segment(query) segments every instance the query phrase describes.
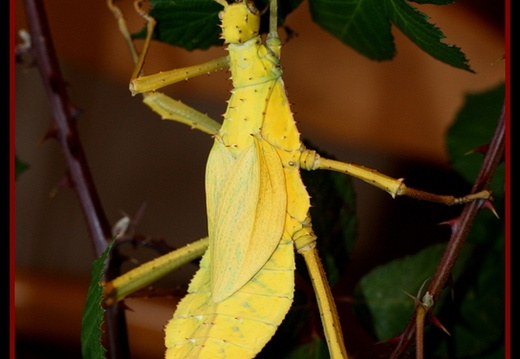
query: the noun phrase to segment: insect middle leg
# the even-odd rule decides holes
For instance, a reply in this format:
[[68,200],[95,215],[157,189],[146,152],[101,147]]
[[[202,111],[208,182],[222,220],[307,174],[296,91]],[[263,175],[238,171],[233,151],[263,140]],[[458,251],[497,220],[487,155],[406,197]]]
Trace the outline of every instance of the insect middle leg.
[[491,200],[491,191],[485,190],[460,197],[448,195],[441,195],[412,188],[405,185],[403,178],[398,179],[390,177],[375,170],[359,165],[328,159],[321,156],[312,150],[303,150],[300,164],[303,169],[310,170],[324,169],[343,173],[352,176],[387,192],[394,198],[398,196],[405,196],[421,200],[449,205],[465,204],[477,200]]

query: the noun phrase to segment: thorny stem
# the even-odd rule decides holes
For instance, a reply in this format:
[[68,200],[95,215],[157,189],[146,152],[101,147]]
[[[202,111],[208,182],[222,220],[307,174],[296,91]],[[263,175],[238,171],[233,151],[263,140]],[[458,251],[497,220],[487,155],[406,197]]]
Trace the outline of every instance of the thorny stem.
[[67,177],[72,187],[77,194],[93,240],[95,254],[100,255],[106,247],[107,241],[111,236],[110,227],[102,208],[97,194],[76,127],[75,112],[67,93],[65,84],[59,66],[44,10],[42,1],[34,0],[26,0],[25,5],[32,42],[32,51],[44,85],[54,118],[54,122],[47,137],[55,137],[61,145],[68,167]]
[[[75,120],[75,110],[70,101],[55,51],[44,6],[42,0],[25,0],[25,9],[32,42],[32,53],[41,76],[54,119],[54,122],[46,136],[56,138],[61,146],[68,167],[67,178],[69,183],[79,198],[80,205],[92,240],[96,257],[104,251],[111,236],[110,226],[99,199],[78,133]],[[108,351],[112,359],[129,357],[128,341],[126,330],[126,322],[122,305],[116,305],[107,309],[105,319]],[[106,279],[111,279],[118,274],[119,269],[112,266],[107,270]]]
[[[479,200],[465,205],[456,225],[452,227],[452,234],[435,273],[427,289],[432,296],[435,303],[438,299],[449,278],[475,217],[482,206],[483,201]],[[479,173],[472,189],[472,194],[488,188],[496,169],[503,157],[505,144],[505,106],[504,106],[494,135],[488,149]],[[401,336],[400,339],[389,359],[395,359],[399,357],[410,343],[416,331],[416,324],[417,306]]]

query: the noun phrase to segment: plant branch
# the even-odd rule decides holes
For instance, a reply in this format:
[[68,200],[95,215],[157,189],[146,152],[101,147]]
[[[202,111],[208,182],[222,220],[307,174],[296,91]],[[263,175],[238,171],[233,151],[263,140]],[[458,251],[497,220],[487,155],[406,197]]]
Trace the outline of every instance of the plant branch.
[[76,127],[76,111],[71,104],[56,56],[42,1],[34,0],[26,0],[25,5],[31,37],[33,55],[41,76],[54,119],[54,122],[46,137],[55,137],[60,144],[68,167],[67,177],[72,187],[78,195],[81,207],[86,220],[93,243],[95,252],[98,257],[103,252],[111,235],[110,225],[104,213],[93,181]]
[[[67,176],[68,182],[78,196],[80,205],[86,221],[96,256],[98,256],[104,251],[111,236],[111,229],[97,193],[76,126],[76,116],[77,112],[70,102],[56,54],[42,0],[25,0],[25,9],[32,43],[31,52],[41,76],[54,119],[53,124],[44,138],[55,138],[59,143],[63,152],[68,167]],[[126,330],[126,322],[122,306],[114,306],[106,310],[106,322],[108,337],[108,348],[112,358],[129,358],[128,342]],[[118,270],[107,270],[106,279],[113,279],[109,276],[118,275]]]
[[[426,292],[431,295],[435,304],[447,282],[473,223],[475,216],[485,203],[482,199],[470,203],[465,206],[460,216],[452,226],[452,234],[435,273],[428,287]],[[487,151],[478,176],[473,186],[471,193],[475,193],[484,190],[488,189],[496,169],[503,157],[505,144],[505,106],[504,106],[494,135]],[[418,306],[417,305],[405,329],[401,335],[399,341],[390,358],[395,359],[399,357],[410,343],[416,331],[416,319]]]

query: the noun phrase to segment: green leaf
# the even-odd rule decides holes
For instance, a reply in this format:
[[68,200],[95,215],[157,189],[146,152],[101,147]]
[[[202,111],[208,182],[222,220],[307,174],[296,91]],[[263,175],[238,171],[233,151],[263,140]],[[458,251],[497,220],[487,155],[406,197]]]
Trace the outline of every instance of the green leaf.
[[[503,297],[503,259],[501,251],[488,251],[482,246],[473,246],[465,245],[453,272],[454,284],[453,292],[446,290],[435,305],[435,314],[452,336],[448,336],[437,328],[431,326],[427,326],[425,343],[429,348],[434,348],[439,357],[462,358],[474,358],[499,349],[503,342],[503,320],[504,316]],[[434,272],[446,244],[439,244],[427,248],[414,255],[393,261],[385,265],[378,267],[362,278],[355,290],[354,312],[359,319],[374,335],[379,340],[386,340],[399,335],[406,325],[412,313],[414,304],[412,300],[401,291],[405,291],[416,297],[421,284]]]
[[[151,7],[150,14],[157,22],[153,35],[153,39],[190,50],[199,49],[206,49],[212,46],[220,46],[224,43],[220,38],[220,23],[218,18],[218,14],[222,9],[221,5],[212,0],[192,0],[188,1],[170,0],[150,0]],[[282,1],[279,6],[279,23],[282,24],[284,18],[300,4],[302,0]],[[262,25],[261,32],[267,32],[268,16],[268,11],[262,17]],[[146,34],[146,27],[134,36],[134,38],[144,38]],[[260,10],[266,7],[267,0],[256,3]]]
[[29,168],[29,165],[25,162],[21,160],[20,159],[18,156],[15,156],[15,179],[18,179],[19,176]]
[[[150,3],[152,7],[150,14],[157,22],[152,39],[154,39],[190,50],[199,49],[206,49],[214,45],[222,45],[222,41],[219,39],[220,29],[217,25],[218,23],[218,12],[222,9],[221,5],[211,0],[192,0],[188,1],[162,0],[152,0]],[[142,31],[134,36],[138,38],[143,38],[146,33],[146,28]]]
[[[365,56],[371,59],[380,61],[393,59],[396,53],[394,41],[391,31],[392,24],[399,28],[407,37],[423,50],[435,58],[449,65],[466,70],[471,71],[466,58],[459,48],[440,42],[445,37],[439,29],[427,21],[428,17],[411,6],[404,0],[340,0],[336,1],[322,0],[309,0],[312,18],[319,25],[346,44]],[[441,5],[452,1],[430,1],[429,3]]]
[[[448,153],[451,159],[453,167],[470,183],[474,181],[479,172],[483,157],[480,153],[467,154],[487,144],[488,145],[491,140],[503,108],[505,99],[505,86],[503,82],[492,88],[478,93],[470,93],[466,94],[463,105],[457,114],[455,120],[452,125],[448,128],[446,144]],[[500,196],[503,197],[505,176],[503,165],[495,173],[491,186],[494,197]]]
[[[313,21],[344,43],[370,59],[380,61],[394,59],[396,52],[394,40],[391,30],[392,24],[399,28],[414,43],[433,57],[449,65],[472,72],[464,55],[458,47],[443,43],[444,35],[438,28],[428,22],[428,17],[414,8],[405,0],[308,0]],[[153,35],[153,39],[190,50],[199,49],[206,49],[212,46],[222,46],[218,16],[223,6],[212,0],[192,0],[188,1],[170,0],[151,0],[150,15],[158,21]],[[298,7],[303,0],[280,1],[279,8],[279,25],[283,24],[285,17]],[[420,4],[446,5],[455,1],[452,0],[435,0],[425,1],[414,1]],[[268,12],[262,15],[261,33],[267,32]],[[259,0],[255,3],[260,10],[267,9],[268,0]],[[146,28],[135,34],[133,38],[145,38]]]
[[446,300],[439,310],[440,319],[450,332],[451,336],[442,335],[440,331],[432,332],[436,338],[429,338],[428,342],[431,347],[437,348],[436,352],[439,357],[460,358],[479,358],[486,353],[498,350],[504,346],[504,300],[503,251],[488,250],[483,246],[476,246],[471,259],[467,264],[463,274],[455,285],[454,292],[454,300]]
[[363,55],[374,60],[391,60],[395,55],[396,51],[391,32],[391,24],[385,12],[385,0],[362,0],[343,1],[309,0],[309,4],[312,18],[316,23],[346,44]]
[[104,273],[106,259],[115,240],[112,240],[99,258],[94,261],[93,266],[91,281],[87,294],[86,302],[84,308],[82,318],[81,343],[83,359],[104,359],[106,350],[102,345],[101,340],[103,332],[101,327],[105,310],[101,307],[103,292],[103,288],[100,283]]
[[429,247],[413,255],[395,260],[374,269],[362,278],[355,288],[355,300],[353,308],[355,313],[378,340],[386,340],[399,335],[406,325],[413,311],[414,302],[405,292],[413,296],[417,296],[419,290],[425,281],[431,278],[445,248],[445,244],[438,244]]
[[428,22],[428,16],[418,11],[403,0],[389,0],[386,4],[386,11],[388,16],[394,25],[398,28],[412,41],[420,48],[434,58],[454,67],[472,72],[474,72],[470,67],[464,54],[461,52],[459,47],[447,44],[441,41],[446,37],[439,28]]

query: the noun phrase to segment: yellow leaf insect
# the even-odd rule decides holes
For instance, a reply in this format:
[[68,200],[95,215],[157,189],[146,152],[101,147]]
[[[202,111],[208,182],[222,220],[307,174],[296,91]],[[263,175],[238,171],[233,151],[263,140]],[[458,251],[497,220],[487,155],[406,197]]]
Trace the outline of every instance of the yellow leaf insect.
[[[323,158],[302,144],[286,95],[279,60],[282,45],[277,33],[277,0],[270,0],[270,30],[264,42],[259,34],[260,14],[251,1],[240,1],[229,4],[224,0],[214,0],[224,7],[219,16],[223,37],[229,55],[200,65],[143,77],[142,66],[155,23],[137,4],[136,8],[148,21],[148,34],[143,51],[138,56],[119,9],[109,0],[108,5],[116,17],[130,47],[136,66],[130,87],[133,94],[142,93],[146,104],[164,118],[182,122],[214,136],[214,143],[207,160],[205,184],[208,225],[208,237],[143,265],[105,284],[106,305],[110,304],[162,277],[179,266],[203,254],[199,269],[190,283],[187,294],[180,302],[165,329],[166,359],[191,358],[254,358],[271,339],[292,305],[294,289],[295,250],[303,256],[313,282],[331,358],[348,358],[340,323],[330,289],[316,249],[316,239],[311,226],[309,196],[300,176],[300,170],[326,169],[348,174],[385,190],[393,196],[404,195],[450,204],[457,204],[490,197],[487,191],[460,198],[435,195],[407,188],[401,179],[397,180],[360,166]],[[222,125],[203,114],[156,91],[160,87],[222,68],[230,67],[233,89]]]

